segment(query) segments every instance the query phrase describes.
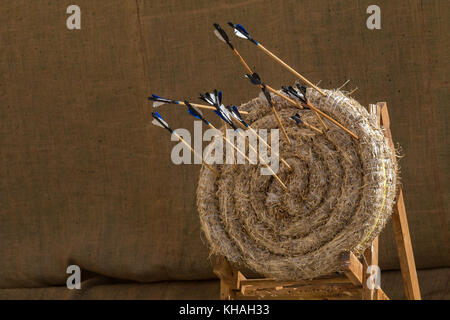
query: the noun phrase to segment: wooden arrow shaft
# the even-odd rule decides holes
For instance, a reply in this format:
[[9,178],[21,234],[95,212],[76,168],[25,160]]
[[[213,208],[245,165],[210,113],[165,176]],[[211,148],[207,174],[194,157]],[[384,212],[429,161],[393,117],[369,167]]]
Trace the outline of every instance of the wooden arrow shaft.
[[284,164],[288,167],[288,169],[292,171],[293,170],[291,166],[281,157],[280,157],[278,153],[274,152],[269,144],[257,134],[257,133],[250,125],[247,127],[244,126],[241,122],[237,122],[240,126],[240,127],[244,129],[248,128],[256,137],[268,147],[270,151],[274,153],[282,162]]
[[[284,95],[279,92],[271,87],[267,85],[266,84],[266,88],[271,92],[286,100],[287,101],[300,109],[304,109],[302,105],[296,101],[295,101]],[[328,130],[328,128],[323,121],[317,112],[313,110],[314,114],[315,114],[319,121],[326,131]]]
[[[249,147],[252,151],[256,153],[260,162],[261,163],[269,170],[277,181],[278,181],[285,191],[287,191],[287,187],[286,186],[278,176],[272,169],[268,164],[264,163],[263,164],[263,160],[258,153],[249,142]],[[242,138],[242,134],[240,134],[241,136]]]
[[273,151],[271,147],[265,140],[260,137],[254,129],[249,126],[248,125],[248,129],[259,138],[259,140],[265,144],[269,149],[272,152],[283,162],[283,164],[287,166],[289,170],[293,170],[291,166],[282,158],[277,153]]
[[[260,162],[269,169],[274,177],[281,185],[285,191],[287,191],[287,187],[286,186],[281,180],[270,167],[268,164],[263,164],[263,162],[260,157],[258,153],[256,152],[257,155]],[[223,140],[231,146],[240,154],[250,163],[250,159],[238,148],[222,134],[222,136]],[[210,122],[209,127],[216,130],[217,130]],[[249,147],[254,148],[250,145],[249,143]]]
[[263,46],[259,43],[258,43],[257,47],[274,59],[286,69],[295,75],[295,76],[303,81],[320,93],[323,97],[327,95],[319,88],[307,79],[297,72],[283,61]]
[[[198,108],[212,110],[216,110],[216,108],[214,106],[202,105],[203,104],[189,103],[193,106]],[[179,101],[179,105],[183,105],[183,106],[187,105],[182,101]],[[240,111],[241,114],[248,114],[248,112],[244,111]]]
[[359,137],[351,131],[346,128],[338,122],[328,115],[317,108],[308,101],[307,100],[307,105],[313,110],[319,113],[339,127],[348,133],[353,137],[356,139],[359,139]]

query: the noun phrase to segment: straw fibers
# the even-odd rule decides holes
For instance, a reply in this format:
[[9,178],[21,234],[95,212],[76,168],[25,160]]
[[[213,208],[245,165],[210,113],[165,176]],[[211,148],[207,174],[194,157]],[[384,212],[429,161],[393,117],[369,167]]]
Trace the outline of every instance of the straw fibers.
[[[201,168],[197,193],[197,202],[201,226],[213,254],[224,255],[232,263],[252,270],[263,276],[283,280],[293,280],[310,279],[339,271],[341,253],[350,250],[358,257],[380,232],[390,217],[396,193],[397,177],[393,153],[375,117],[356,101],[339,90],[325,90],[326,98],[308,87],[307,96],[311,103],[360,136],[358,141],[326,119],[329,132],[322,135],[303,126],[299,126],[288,118],[298,112],[309,123],[321,129],[320,123],[310,109],[300,110],[277,96],[273,99],[292,142],[290,147],[280,132],[280,155],[294,168],[291,173],[281,162],[278,174],[288,188],[288,193],[284,191],[273,177],[260,174],[261,164],[229,165],[213,165],[221,173],[218,179],[205,165]],[[267,102],[260,97],[242,105],[240,109],[250,112],[243,117],[254,128],[277,128],[277,122]]]

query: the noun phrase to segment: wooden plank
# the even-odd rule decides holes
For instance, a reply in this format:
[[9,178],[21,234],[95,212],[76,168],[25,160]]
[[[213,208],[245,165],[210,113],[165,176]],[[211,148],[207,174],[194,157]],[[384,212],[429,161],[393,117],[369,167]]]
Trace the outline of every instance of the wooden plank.
[[376,290],[376,295],[375,300],[390,300],[388,296],[384,293],[384,292],[381,288]]
[[421,296],[419,286],[416,268],[408,225],[402,190],[401,189],[398,197],[397,204],[395,205],[392,217],[392,223],[394,230],[395,239],[397,244],[397,248],[406,296],[410,300],[421,300]]
[[[407,299],[414,300],[420,300],[421,298],[416,268],[410,235],[407,219],[402,190],[400,187],[400,189],[392,217],[392,222],[397,248],[403,280],[403,282]],[[381,116],[382,124],[385,130],[385,135],[389,140],[391,148],[395,151],[390,128],[390,123],[388,111],[386,103],[378,103],[381,109]]]
[[330,284],[350,283],[350,281],[347,277],[343,276],[334,276],[332,277],[324,277],[308,280],[288,281],[284,281],[267,278],[265,279],[248,279],[240,281],[241,288],[245,287],[249,287],[263,289],[279,287],[295,286],[302,285]]
[[341,254],[341,269],[351,282],[356,286],[361,287],[362,285],[362,280],[363,268],[357,257],[352,253],[348,251]]
[[327,299],[336,298],[357,299],[357,300],[361,299],[361,294],[362,288],[358,288],[351,284],[341,284],[333,285],[326,284],[322,285],[303,286],[277,289],[265,289],[249,290],[247,293],[237,292],[235,297],[239,299],[246,297],[259,297],[259,299],[276,299],[282,297],[289,297],[292,299]]
[[[362,281],[363,287],[363,291],[362,298],[365,300],[376,300],[376,293],[377,289],[369,289],[367,282],[369,277],[372,275],[367,272],[369,266],[373,265],[378,266],[378,237],[376,237],[370,246],[364,251],[363,268],[364,268],[363,273]],[[373,287],[375,284],[375,280],[372,283]]]

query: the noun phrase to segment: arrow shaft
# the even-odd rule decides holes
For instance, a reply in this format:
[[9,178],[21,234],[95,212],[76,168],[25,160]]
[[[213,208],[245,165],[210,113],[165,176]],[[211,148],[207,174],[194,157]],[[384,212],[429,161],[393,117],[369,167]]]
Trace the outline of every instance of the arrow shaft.
[[[256,153],[261,164],[262,164],[271,172],[273,177],[278,181],[285,191],[287,191],[287,187],[286,186],[278,176],[272,169],[268,164],[264,163],[263,164],[263,160],[256,150],[253,147],[249,142],[249,147],[252,151]],[[240,132],[240,136],[242,137],[242,135]],[[238,150],[237,148],[236,150]]]
[[359,137],[351,131],[346,128],[338,122],[328,115],[317,108],[308,101],[307,100],[307,105],[313,110],[319,113],[339,127],[348,133],[353,137],[356,139],[359,139]]
[[297,72],[274,54],[259,43],[257,45],[258,49],[259,48],[264,52],[275,60],[286,69],[295,75],[295,76],[303,81],[320,93],[323,97],[327,95],[319,88],[307,79]]
[[[257,134],[257,133],[249,124],[247,128],[255,135],[255,136],[269,148],[270,152],[273,152],[282,162],[284,164],[288,167],[288,169],[292,171],[293,170],[291,166],[281,157],[280,157],[278,153],[274,152],[269,144]],[[241,127],[241,128],[245,129],[246,128],[242,123],[238,122]]]
[[245,61],[236,49],[233,50],[234,53],[239,59],[241,63],[250,75],[254,73],[253,72],[250,67],[249,67]]
[[[247,156],[222,134],[222,136],[223,140],[231,146],[240,154],[250,163],[250,159]],[[286,186],[281,180],[273,171],[268,164],[262,164],[264,165],[270,170],[272,174],[275,178],[281,185],[285,191],[287,191],[287,187]],[[210,122],[209,127],[216,130],[217,130]],[[261,163],[263,162],[257,152],[256,153]],[[250,143],[249,146],[250,147],[251,147]]]
[[276,110],[274,105],[272,101],[271,102],[272,110],[274,114],[278,124],[282,131],[282,132],[286,139],[289,145],[292,145],[292,143],[289,138],[285,129],[282,123],[278,113]]
[[[217,109],[213,106],[203,105],[202,104],[190,103],[191,105],[196,107],[198,108],[211,110],[215,110]],[[180,106],[181,105],[186,106],[186,104],[182,101],[178,101]],[[248,114],[248,112],[244,111],[240,111],[241,114]]]
[[315,131],[321,134],[323,134],[323,132],[319,129],[303,120],[303,122],[305,125],[306,126]]
[[260,137],[254,129],[249,126],[248,125],[249,130],[258,137],[258,139],[262,142],[269,148],[270,152],[273,152],[283,163],[284,164],[288,167],[288,169],[292,171],[293,170],[291,166],[282,158],[280,157],[278,153],[274,152],[271,147],[265,140]]

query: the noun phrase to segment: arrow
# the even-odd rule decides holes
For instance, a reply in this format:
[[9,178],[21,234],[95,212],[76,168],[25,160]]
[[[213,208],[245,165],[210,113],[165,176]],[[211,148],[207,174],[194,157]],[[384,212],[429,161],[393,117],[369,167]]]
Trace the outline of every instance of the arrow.
[[[152,94],[152,96],[147,98],[149,99],[147,100],[153,101],[153,107],[156,108],[162,105],[166,104],[170,104],[185,105],[183,101],[168,99]],[[202,109],[215,110],[215,108],[210,106],[192,103],[191,105]],[[242,111],[242,114],[248,114],[248,112]]]
[[[306,91],[306,87],[302,86],[298,86],[298,90],[294,89],[291,85],[287,88],[284,86],[282,86],[282,91],[288,95],[293,97],[297,99],[305,104],[307,104]],[[313,112],[321,124],[325,131],[328,131],[328,128],[322,119],[317,112],[313,110]]]
[[[212,129],[217,130],[221,133],[222,139],[232,147],[240,154],[250,163],[250,159],[228,139],[223,135],[221,131],[214,127],[209,121],[205,119],[199,110],[198,110],[191,104],[187,101],[184,102],[188,108],[188,112],[193,116],[198,119],[202,120],[206,125]],[[268,164],[263,164],[262,160],[259,156],[257,152],[256,153],[258,156],[260,162],[270,170],[274,178],[278,181],[285,191],[287,191],[287,187],[286,186],[271,168]],[[208,93],[208,97],[212,97],[209,95]]]
[[[271,152],[275,155],[292,171],[292,168],[284,159],[280,157],[278,153],[274,152],[269,144],[257,134],[257,132],[248,124],[244,121],[237,107],[233,106],[234,107],[226,107],[227,113],[233,117],[236,121],[238,123],[244,128],[248,128],[256,137],[268,147]],[[214,97],[214,95],[210,93],[206,93],[204,94],[200,94],[201,98],[208,103],[215,105],[213,99],[208,99],[208,97]],[[220,112],[216,111],[217,116],[218,115],[228,123],[224,118],[225,116],[221,115]],[[232,126],[236,131],[236,128],[233,124]],[[231,117],[230,119],[231,123],[233,123]],[[214,92],[218,92],[215,89]]]
[[235,131],[237,129],[233,122],[231,118],[231,114],[222,103],[222,91],[217,91],[215,88],[214,93],[210,93],[200,94],[200,99],[201,99],[210,104],[214,106],[216,109],[214,112],[226,123],[232,127]]
[[[309,108],[318,113],[345,131],[353,137],[358,140],[359,138],[356,134],[349,130],[331,117],[313,105],[311,103],[307,98],[306,103],[306,104]],[[304,108],[295,102],[292,103],[300,109],[302,109]]]
[[173,130],[170,128],[168,124],[162,117],[158,112],[152,112],[152,117],[154,118],[152,122],[153,125],[159,126],[167,130],[173,135],[181,142],[186,145],[197,158],[201,159],[203,164],[209,169],[219,178],[220,176],[217,170],[216,170],[211,166],[205,162],[204,161],[202,157],[180,136]]
[[266,90],[266,86],[261,80],[258,74],[256,73],[251,74],[253,75],[247,74],[246,76],[251,82],[253,84],[260,87],[266,98],[271,107],[280,128],[281,128],[282,132],[290,146],[292,144],[282,123],[274,104],[269,92]]
[[[338,122],[314,106],[308,101],[307,100],[307,105],[314,111],[320,114],[351,135],[356,139],[358,139],[358,136],[346,128]],[[265,84],[266,88],[271,92],[277,95],[283,99],[287,101],[298,108],[302,110],[303,106],[295,101],[284,95],[280,93],[276,90],[269,86],[270,85]],[[249,73],[249,74],[253,74],[253,72],[248,66],[244,59],[240,55],[234,47],[234,50],[233,50],[238,57],[245,68]]]
[[295,76],[303,81],[320,93],[323,97],[327,95],[319,88],[312,83],[307,79],[292,68],[271,52],[263,46],[258,42],[252,38],[242,25],[229,22],[228,24],[234,29],[235,35],[241,38],[247,39],[253,43],[285,68],[295,75]]
[[216,23],[213,24],[216,30],[214,30],[215,35],[222,41],[228,44],[228,45],[232,50],[234,54],[238,57],[241,63],[247,71],[250,74],[254,73],[253,72],[239,53],[230,42],[229,38],[224,30]]
[[[241,63],[248,72],[248,74],[254,75],[254,73],[239,53],[231,43],[225,31],[216,23],[213,25],[216,29],[214,32],[219,39],[224,42],[228,44],[235,54],[239,59]],[[271,87],[265,83],[265,87],[271,92],[277,95],[297,107],[303,109],[302,105],[287,97]],[[328,130],[328,128],[319,116],[318,116],[316,111],[314,111],[320,122],[325,129]],[[246,34],[242,31],[239,31],[239,34]],[[259,78],[257,81],[261,82]],[[261,89],[262,87],[261,83],[260,85]],[[253,83],[256,85],[258,83]]]
[[294,120],[297,124],[297,125],[301,125],[302,124],[306,126],[315,131],[316,131],[321,134],[324,133],[321,130],[311,125],[305,121],[301,119],[300,115],[301,114],[297,113],[295,115],[290,117],[290,119]]

